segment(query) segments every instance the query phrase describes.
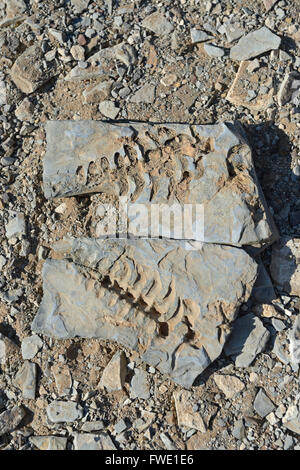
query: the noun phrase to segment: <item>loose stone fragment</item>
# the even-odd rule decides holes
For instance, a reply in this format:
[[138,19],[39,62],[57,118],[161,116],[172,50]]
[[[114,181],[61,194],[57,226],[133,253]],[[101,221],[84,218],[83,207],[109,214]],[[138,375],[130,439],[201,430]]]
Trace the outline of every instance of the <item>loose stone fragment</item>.
[[243,382],[236,377],[235,376],[227,375],[214,375],[214,380],[217,385],[224,394],[227,399],[230,399],[243,390],[245,386],[244,386]]
[[150,388],[148,380],[148,374],[144,371],[141,369],[135,369],[135,372],[131,382],[130,396],[134,399],[137,398],[145,399],[146,400],[150,398]]
[[248,367],[253,361],[258,354],[264,350],[269,339],[270,335],[269,331],[263,326],[263,324],[259,318],[250,313],[239,318],[234,322],[232,335],[230,337],[224,348],[226,355],[230,356],[234,356],[236,367]]
[[33,336],[25,337],[23,340],[21,346],[21,350],[23,359],[28,360],[30,360],[34,358],[43,345],[43,341],[36,335],[31,335]]
[[18,427],[25,416],[26,414],[25,409],[21,406],[15,406],[10,410],[4,411],[4,412],[0,414],[0,436],[13,431]]
[[91,432],[99,431],[104,429],[104,425],[103,421],[99,420],[99,421],[86,422],[82,424],[81,429],[81,431],[88,432],[88,433]]
[[85,59],[85,51],[83,47],[79,45],[74,45],[70,50],[72,56],[75,60],[80,61],[84,61]]
[[82,407],[75,402],[70,401],[66,402],[62,401],[52,401],[48,406],[46,410],[47,411],[47,415],[50,421],[54,423],[67,422],[73,422],[77,420],[82,418],[83,414]]
[[37,372],[37,368],[36,364],[28,361],[25,361],[23,365],[20,369],[16,375],[14,382],[17,387],[21,389],[23,398],[26,399],[35,399],[36,389]]
[[273,280],[278,288],[288,294],[293,295],[300,296],[300,267],[299,263],[300,253],[300,239],[290,239],[285,237],[272,246],[272,255],[270,268],[270,272]]
[[67,438],[63,437],[55,436],[31,436],[29,439],[31,443],[32,444],[40,450],[50,450],[54,451],[65,450],[67,445]]
[[[177,205],[190,204],[200,205],[204,215],[204,227],[199,226],[200,214],[183,227],[166,216],[149,227],[148,222],[142,236],[153,235],[153,231],[167,238],[192,239],[202,241],[240,246],[245,245],[263,246],[277,239],[277,232],[257,180],[251,157],[251,151],[244,139],[242,129],[238,126],[221,124],[204,126],[195,126],[172,124],[155,125],[139,123],[116,124],[93,121],[54,121],[47,123],[47,150],[44,161],[44,193],[49,198],[100,192],[115,196],[126,196],[128,200],[128,212],[129,232],[138,236],[138,226],[145,227],[145,219],[150,211],[152,204]],[[137,213],[135,204],[143,203],[146,212]],[[95,237],[103,235],[95,226]]]
[[[33,331],[60,338],[79,336],[116,340],[120,344],[140,352],[142,359],[172,377],[174,381],[189,388],[197,376],[214,360],[219,356],[230,330],[230,324],[235,317],[239,307],[250,295],[257,273],[257,265],[244,251],[234,248],[207,244],[195,249],[187,250],[186,242],[165,240],[104,240],[74,239],[57,245],[56,250],[76,263],[60,260],[47,260],[43,267],[44,296],[39,312],[32,326]],[[110,277],[118,288],[116,293],[101,285],[102,275]],[[160,314],[158,321],[143,311],[145,303]],[[91,283],[86,276],[91,268],[96,275],[95,266],[99,272]],[[121,293],[127,292],[136,300],[133,305]],[[189,248],[196,248],[195,242]]]
[[92,434],[76,433],[74,437],[74,446],[75,450],[116,450],[116,448],[110,437],[108,433],[102,432],[98,434]]
[[264,5],[267,12],[273,7],[278,0],[263,0]]
[[260,389],[255,398],[254,403],[253,405],[256,412],[263,418],[265,417],[272,412],[275,408],[275,407],[271,400],[268,398],[263,389]]
[[26,229],[25,218],[23,213],[18,213],[15,217],[8,222],[5,227],[6,231],[6,235],[8,239],[15,237],[19,239],[22,235],[26,234]]
[[54,376],[55,380],[56,386],[59,396],[69,395],[71,391],[72,383],[72,379],[70,371],[67,365],[63,364],[59,364],[57,363],[52,366],[51,370]]
[[153,103],[155,95],[155,86],[146,84],[136,91],[132,97],[130,97],[130,102],[135,103]]
[[99,385],[101,388],[105,388],[109,392],[120,390],[123,388],[127,372],[127,367],[126,369],[127,364],[125,355],[123,351],[116,353],[105,368],[102,374],[101,379]]
[[197,44],[197,43],[206,41],[212,38],[212,36],[207,34],[205,31],[202,31],[195,28],[192,28],[191,31],[191,40],[193,44]]
[[143,26],[159,36],[164,35],[170,34],[173,30],[174,29],[172,24],[164,17],[164,15],[159,12],[154,12],[145,18],[142,22],[142,26]]
[[238,61],[247,60],[258,56],[271,50],[277,50],[279,47],[281,42],[281,38],[273,33],[265,26],[250,33],[240,39],[237,45],[233,46],[230,51],[230,58]]
[[284,427],[297,434],[300,435],[300,412],[299,405],[290,405],[285,415],[282,420],[283,424]]
[[29,47],[18,57],[11,70],[11,75],[12,79],[18,88],[24,93],[28,94],[33,92],[52,78],[57,73],[53,63],[43,61],[44,53],[38,44]]
[[99,106],[99,111],[106,117],[110,119],[115,119],[119,113],[120,109],[120,108],[117,107],[114,102],[106,100],[104,101],[102,101]]
[[204,47],[204,51],[211,57],[216,58],[221,57],[225,54],[224,49],[218,47],[210,44],[205,44]]
[[199,413],[193,411],[193,405],[190,392],[185,390],[181,390],[174,393],[175,404],[178,426],[181,427],[186,427],[196,429],[201,432],[206,432],[206,427],[204,422],[202,418]]

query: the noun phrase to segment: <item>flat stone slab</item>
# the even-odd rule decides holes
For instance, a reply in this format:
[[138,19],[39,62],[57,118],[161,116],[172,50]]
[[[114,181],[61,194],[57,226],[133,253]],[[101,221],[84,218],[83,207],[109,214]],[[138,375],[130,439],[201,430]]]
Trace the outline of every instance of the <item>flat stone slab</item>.
[[[189,204],[202,207],[204,216],[203,230],[183,230],[178,234],[173,226],[163,217],[158,223],[159,234],[165,238],[184,239],[194,239],[200,241],[238,246],[247,245],[261,247],[273,242],[278,236],[272,217],[268,209],[256,176],[250,149],[247,143],[241,126],[229,124],[205,125],[123,123],[118,123],[95,121],[49,121],[46,126],[47,142],[47,150],[44,160],[44,169],[43,180],[45,196],[49,198],[97,193],[101,193],[117,198],[122,196],[128,199],[128,214],[129,233],[132,224],[144,226],[145,215],[136,213],[137,204],[141,204],[149,212],[154,204],[170,207],[174,204],[182,208]],[[197,223],[192,221],[191,225],[194,229]]]
[[89,239],[67,239],[56,244],[53,256],[60,259],[49,259],[44,263],[43,272],[44,296],[38,313],[32,325],[33,331],[57,338],[71,338],[76,337],[109,339],[138,352],[143,361],[157,368],[185,387],[191,387],[196,377],[220,355],[240,305],[248,299],[257,276],[258,266],[244,250],[233,247],[162,239],[158,240],[140,239],[131,240]]
[[236,45],[231,48],[230,53],[230,58],[234,60],[241,61],[250,59],[258,56],[269,51],[278,49],[281,43],[281,38],[273,33],[265,26],[257,30],[253,31],[246,35],[242,37]]

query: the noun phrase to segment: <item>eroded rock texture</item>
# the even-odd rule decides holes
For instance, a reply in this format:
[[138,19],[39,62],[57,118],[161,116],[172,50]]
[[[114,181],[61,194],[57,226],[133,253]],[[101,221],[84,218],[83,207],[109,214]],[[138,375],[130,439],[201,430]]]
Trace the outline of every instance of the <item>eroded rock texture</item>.
[[170,238],[187,239],[238,246],[250,245],[260,247],[270,243],[277,238],[277,232],[257,180],[251,156],[251,151],[244,137],[242,129],[239,125],[225,124],[198,126],[174,124],[112,123],[96,121],[49,121],[46,126],[47,138],[47,150],[44,162],[44,194],[49,198],[99,192],[118,197],[125,196],[129,199],[128,219],[136,223],[143,220],[144,215],[130,214],[130,208],[134,204],[144,204],[145,208],[154,204],[203,205],[204,223],[204,230],[190,236],[184,232],[177,235],[173,230],[169,236],[169,225],[164,219],[159,222],[161,236]]
[[45,261],[43,271],[44,297],[32,329],[36,332],[59,338],[83,337],[109,339],[138,352],[143,360],[167,374],[176,382],[189,388],[196,378],[221,352],[240,304],[248,299],[257,276],[257,265],[245,251],[234,247],[170,240],[120,240],[70,239],[55,245],[55,259]]

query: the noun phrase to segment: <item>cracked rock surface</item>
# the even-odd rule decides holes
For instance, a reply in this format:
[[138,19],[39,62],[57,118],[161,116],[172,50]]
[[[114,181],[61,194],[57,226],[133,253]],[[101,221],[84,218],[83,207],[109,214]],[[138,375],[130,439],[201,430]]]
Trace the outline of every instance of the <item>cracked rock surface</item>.
[[[192,237],[182,229],[178,235],[175,226],[171,227],[171,238],[194,238],[200,241],[238,246],[248,245],[261,247],[277,239],[277,232],[258,183],[251,157],[251,151],[247,143],[241,126],[228,123],[208,126],[198,125],[193,126],[177,124],[110,123],[93,121],[49,121],[46,126],[47,140],[47,150],[44,160],[44,171],[43,178],[45,194],[48,198],[77,195],[99,192],[116,197],[123,196],[129,198],[128,219],[136,224],[144,221],[144,215],[137,215],[132,204],[144,204],[146,208],[153,204],[180,204],[198,204],[203,206],[204,222],[204,229]],[[163,220],[159,225],[159,233],[166,238],[170,232],[169,225]]]
[[56,252],[67,259],[46,261],[43,268],[44,296],[39,312],[32,326],[33,331],[60,338],[80,337],[110,339],[137,351],[145,362],[154,366],[185,387],[190,387],[198,375],[219,356],[241,303],[247,301],[257,276],[257,265],[246,252],[238,248],[205,244],[199,244],[167,240],[109,240],[75,239],[59,243]]

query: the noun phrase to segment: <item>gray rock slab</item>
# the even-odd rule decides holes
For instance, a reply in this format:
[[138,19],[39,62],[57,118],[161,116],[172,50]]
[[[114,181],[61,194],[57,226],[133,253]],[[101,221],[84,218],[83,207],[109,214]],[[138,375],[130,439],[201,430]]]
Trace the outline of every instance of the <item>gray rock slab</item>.
[[143,26],[159,36],[164,35],[170,34],[173,30],[174,29],[173,25],[169,22],[163,14],[159,12],[154,12],[146,17],[142,22],[142,26]]
[[265,26],[261,28],[246,35],[242,37],[236,45],[231,48],[230,53],[230,58],[237,61],[248,60],[255,57],[272,50],[277,50],[279,47],[281,42],[281,38],[273,33]]
[[42,347],[43,346],[43,342],[37,335],[33,335],[24,338],[21,344],[21,350],[23,359],[28,360],[33,359],[38,352]]
[[5,435],[3,434],[9,433],[15,430],[21,423],[26,414],[26,412],[23,406],[14,406],[12,409],[4,411],[4,412],[0,414],[0,436]]
[[259,416],[263,418],[273,411],[275,408],[275,406],[265,393],[263,389],[260,389],[255,398],[253,405],[255,410],[258,414]]
[[191,35],[191,42],[194,44],[206,41],[212,38],[212,36],[208,34],[204,31],[194,28],[192,28],[190,33]]
[[73,422],[83,417],[83,412],[82,408],[78,403],[71,401],[66,402],[62,401],[55,400],[50,403],[47,407],[46,411],[49,419],[52,423],[69,422]]
[[145,84],[140,88],[130,97],[129,101],[132,103],[149,103],[149,104],[153,103],[155,96],[155,85]]
[[297,407],[297,405],[291,404],[293,405],[290,405],[285,415],[282,420],[283,424],[284,427],[293,432],[296,434],[300,435],[300,412],[299,403]]
[[36,392],[37,370],[37,364],[27,361],[26,360],[19,370],[15,377],[14,383],[17,387],[21,389],[23,398],[26,399],[35,399]]
[[215,58],[221,57],[224,56],[225,52],[224,49],[221,48],[210,44],[205,44],[204,46],[204,50],[210,57]]
[[[55,245],[57,255],[68,259],[48,260],[44,263],[43,272],[44,296],[38,313],[32,325],[32,331],[57,338],[83,337],[109,339],[140,353],[141,359],[168,375],[176,382],[190,388],[195,379],[221,352],[230,331],[231,322],[235,319],[240,305],[248,299],[257,276],[257,265],[245,251],[234,247],[180,241],[139,239],[133,240],[69,239]],[[114,290],[105,285],[104,278],[114,285]]]
[[287,294],[300,296],[300,266],[299,262],[300,256],[300,239],[292,239],[284,237],[272,246],[272,255],[270,269],[271,276],[277,288],[283,291]]
[[251,313],[250,313],[237,319],[234,323],[232,333],[224,348],[226,355],[235,357],[235,363],[237,367],[248,367],[253,361],[258,354],[264,350],[269,339],[270,335],[260,319]]
[[135,372],[131,382],[130,396],[134,399],[137,398],[145,399],[146,400],[150,398],[150,387],[148,379],[148,373],[141,369],[135,369]]
[[50,450],[54,451],[65,450],[67,445],[67,439],[66,437],[54,436],[33,436],[29,438],[30,443],[32,444],[40,450]]
[[76,433],[74,437],[74,446],[75,450],[116,450],[116,448],[110,437],[108,433],[102,432],[98,434]]
[[8,239],[15,237],[20,237],[26,233],[26,227],[25,218],[23,213],[19,213],[7,223],[5,227],[6,231],[6,235]]
[[[271,243],[279,237],[256,176],[250,150],[240,125],[225,124],[194,126],[176,124],[112,123],[97,121],[49,121],[46,126],[47,150],[44,160],[43,180],[45,196],[50,198],[85,194],[98,192],[113,196],[125,196],[128,200],[128,231],[136,235],[136,227],[146,227],[148,232],[142,236],[149,236],[148,215],[155,204],[169,210],[175,204],[181,215],[184,205],[192,204],[195,209],[202,211],[200,216],[184,226],[170,221],[170,216],[161,217],[156,226],[151,219],[150,228],[165,238],[194,239],[201,241],[239,246],[249,245],[259,247]],[[143,211],[137,211],[137,204],[143,204]],[[204,224],[199,228],[199,220]]]

